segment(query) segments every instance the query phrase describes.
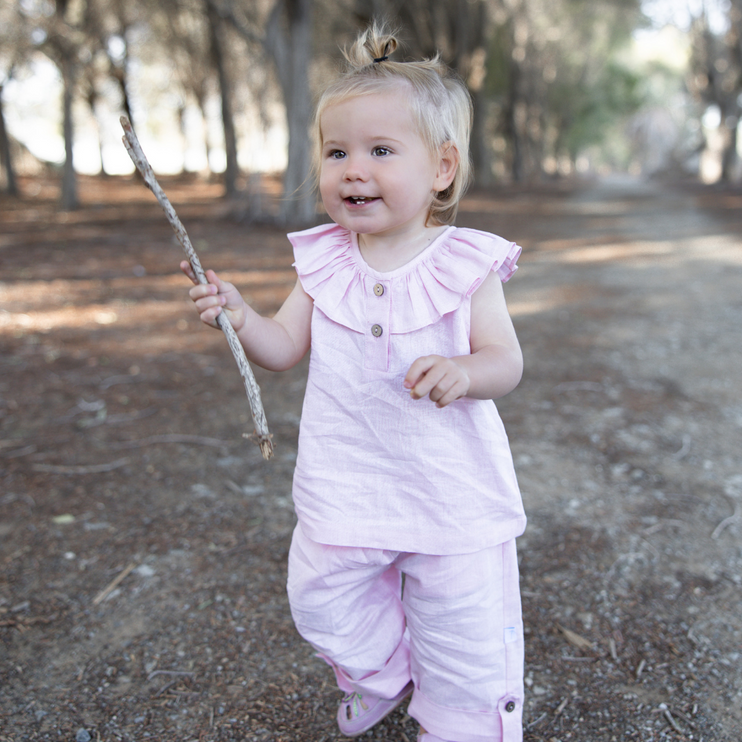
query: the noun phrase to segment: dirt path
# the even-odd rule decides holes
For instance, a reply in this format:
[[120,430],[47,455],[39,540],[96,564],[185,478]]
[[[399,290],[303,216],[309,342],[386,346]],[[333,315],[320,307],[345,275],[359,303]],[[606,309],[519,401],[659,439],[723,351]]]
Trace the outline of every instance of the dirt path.
[[[567,699],[574,715],[602,715],[592,701],[598,687],[615,698],[603,710],[605,727],[619,739],[656,739],[648,731],[667,722],[663,702],[686,735],[728,741],[740,739],[742,696],[742,628],[740,522],[728,519],[742,506],[741,430],[742,426],[742,348],[739,329],[742,324],[742,247],[737,226],[702,208],[692,194],[616,180],[587,190],[563,204],[556,234],[541,240],[510,295],[532,368],[518,394],[508,400],[509,426],[530,521],[521,549],[534,633],[544,631],[543,616],[592,640],[606,659],[589,668],[579,664],[533,669],[532,714],[547,713]],[[704,732],[687,724],[695,712],[716,725]]]
[[[34,199],[0,204],[0,697],[0,740],[253,740],[321,742],[340,740],[332,720],[338,695],[325,668],[299,639],[291,625],[284,590],[286,553],[294,519],[289,495],[306,366],[282,375],[257,372],[278,455],[270,464],[240,438],[249,420],[240,380],[222,337],[198,326],[175,268],[181,254],[158,208],[136,182],[84,182],[85,210],[65,217],[54,212],[51,185],[25,182]],[[458,223],[494,231],[524,244],[521,270],[506,288],[528,368],[522,386],[499,405],[510,435],[530,522],[520,545],[527,638],[527,742],[696,740],[734,742],[742,738],[742,466],[742,342],[742,194],[614,180],[598,184],[471,195]],[[165,184],[205,263],[227,274],[262,312],[275,309],[293,284],[289,246],[280,230],[234,223],[209,185],[173,180]],[[416,724],[400,710],[365,738],[373,742],[415,742]]]

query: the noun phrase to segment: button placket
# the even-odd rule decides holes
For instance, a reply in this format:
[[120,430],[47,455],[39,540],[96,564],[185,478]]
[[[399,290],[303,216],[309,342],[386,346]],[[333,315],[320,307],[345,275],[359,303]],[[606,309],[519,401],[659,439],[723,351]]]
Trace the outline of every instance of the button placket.
[[365,367],[375,370],[387,371],[389,367],[391,303],[391,293],[388,286],[379,281],[366,285],[366,316],[367,328],[365,354]]

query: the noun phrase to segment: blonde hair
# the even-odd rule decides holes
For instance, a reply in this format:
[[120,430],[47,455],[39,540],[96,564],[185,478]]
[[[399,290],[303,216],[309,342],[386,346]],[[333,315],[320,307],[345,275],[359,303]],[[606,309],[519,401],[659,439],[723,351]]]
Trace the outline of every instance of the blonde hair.
[[459,203],[471,179],[471,165],[469,157],[469,141],[472,117],[472,105],[470,96],[462,80],[443,63],[438,55],[431,59],[411,62],[390,61],[389,57],[398,47],[397,38],[375,23],[361,34],[349,49],[343,51],[348,68],[324,90],[318,102],[314,122],[315,148],[315,173],[320,171],[322,144],[321,116],[328,107],[357,96],[387,92],[391,86],[405,86],[411,91],[410,102],[413,118],[419,133],[432,155],[437,157],[444,145],[449,144],[455,148],[460,159],[453,182],[445,190],[434,194],[426,222],[434,226],[450,225],[454,221]]

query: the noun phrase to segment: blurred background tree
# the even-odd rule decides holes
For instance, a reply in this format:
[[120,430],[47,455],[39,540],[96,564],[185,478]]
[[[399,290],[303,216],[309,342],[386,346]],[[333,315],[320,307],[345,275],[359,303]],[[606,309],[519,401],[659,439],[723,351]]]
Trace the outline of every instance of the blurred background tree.
[[5,118],[3,93],[6,85],[14,76],[15,71],[23,62],[28,53],[29,39],[29,34],[24,25],[24,17],[18,13],[17,9],[8,4],[0,7],[0,167],[2,171],[2,184],[6,193],[15,196],[19,194],[13,155],[11,148],[10,137]]
[[[310,128],[313,96],[340,64],[339,49],[373,18],[385,18],[401,32],[400,60],[440,53],[467,83],[475,104],[472,151],[477,183],[520,182],[613,170],[653,175],[664,173],[730,181],[739,177],[738,136],[742,90],[742,0],[710,0],[689,6],[682,0],[295,0],[21,0],[0,9],[0,155],[4,193],[18,193],[17,157],[24,147],[59,169],[63,209],[77,207],[76,172],[106,174],[132,171],[119,142],[118,114],[131,119],[157,171],[194,172],[221,179],[226,197],[251,206],[242,213],[302,224],[315,219],[316,195],[311,185]],[[260,195],[265,176],[280,176],[283,194],[275,211]]]
[[691,29],[692,52],[690,62],[689,88],[705,108],[711,108],[719,116],[715,137],[721,154],[719,172],[719,179],[729,182],[736,177],[738,162],[738,133],[742,100],[742,0],[728,0],[725,4],[726,22],[722,28],[713,29],[708,6],[704,3],[698,16],[694,19]]

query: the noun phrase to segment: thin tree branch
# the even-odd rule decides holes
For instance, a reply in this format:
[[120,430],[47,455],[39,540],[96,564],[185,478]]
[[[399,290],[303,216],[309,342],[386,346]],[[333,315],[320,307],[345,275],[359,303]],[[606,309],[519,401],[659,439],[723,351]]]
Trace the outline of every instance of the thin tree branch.
[[[199,283],[206,284],[207,280],[199,259],[183,226],[169,200],[157,181],[151,167],[127,118],[122,116],[120,121],[125,134],[123,141],[128,153],[148,188],[152,191],[166,215],[177,237],[184,249]],[[244,352],[234,329],[224,313],[217,315],[217,323],[224,333],[238,366],[246,389],[259,446],[264,459],[269,460],[273,454],[272,436],[269,432],[258,386]]]

